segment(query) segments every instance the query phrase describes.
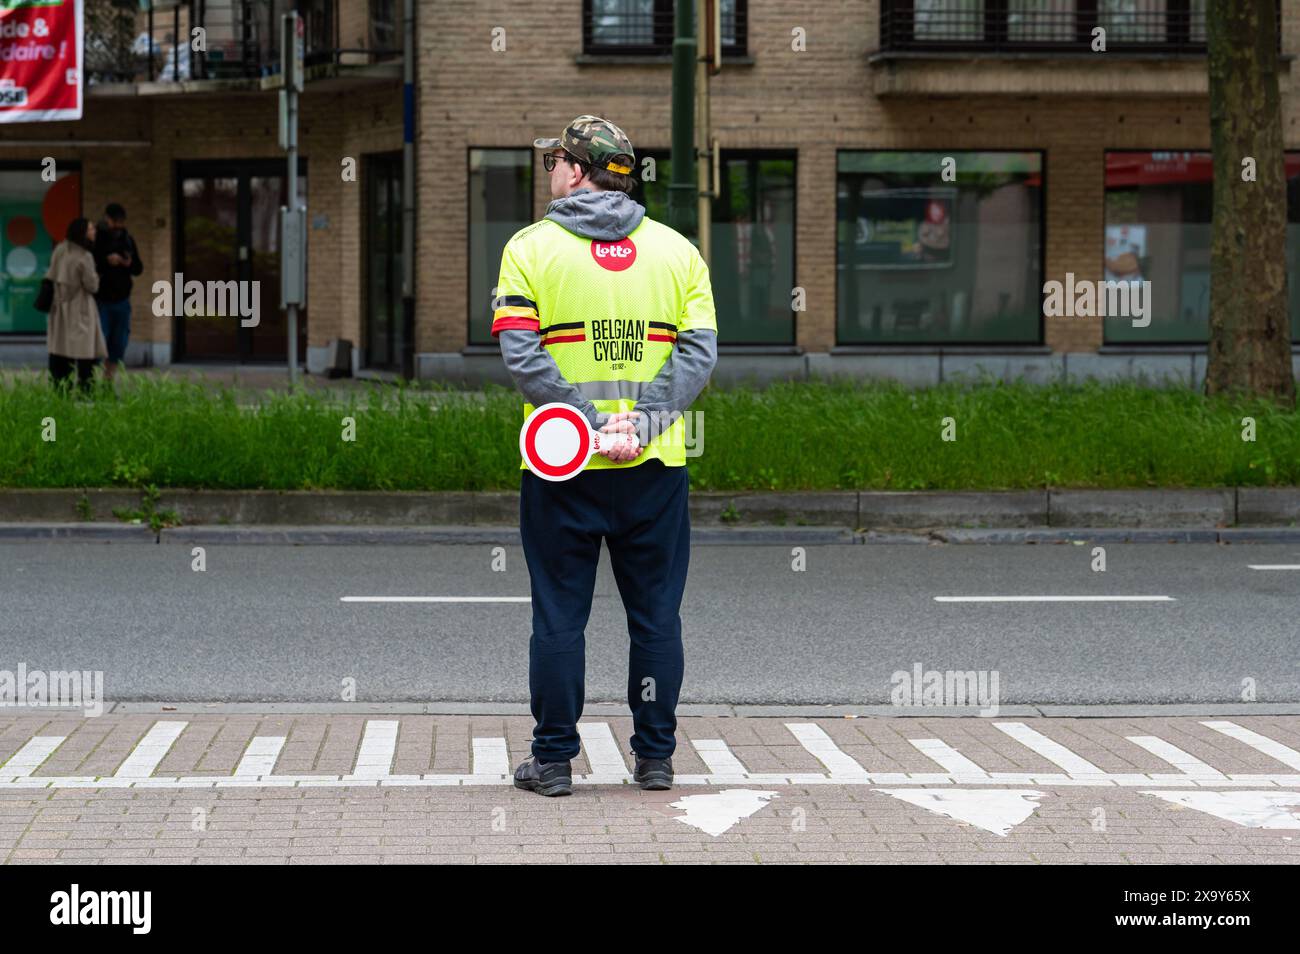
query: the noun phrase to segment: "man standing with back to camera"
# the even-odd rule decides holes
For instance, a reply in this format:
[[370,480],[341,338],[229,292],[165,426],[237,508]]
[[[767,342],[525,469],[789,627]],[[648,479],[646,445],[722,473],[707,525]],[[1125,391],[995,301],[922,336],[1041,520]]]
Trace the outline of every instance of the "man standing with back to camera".
[[514,785],[547,796],[572,794],[571,760],[581,750],[577,726],[584,704],[585,637],[603,537],[626,612],[630,642],[627,696],[633,719],[634,780],[644,789],[665,790],[672,786],[677,704],[683,672],[680,607],[689,559],[688,479],[683,415],[706,384],[716,361],[716,319],[708,269],[693,244],[674,230],[645,216],[645,208],[631,198],[635,157],[631,142],[617,125],[586,114],[573,120],[558,139],[537,139],[553,198],[543,219],[515,233],[503,251],[492,329],[512,377],[525,400],[524,416],[543,403],[562,402],[578,408],[598,431],[636,435],[633,445],[617,444],[593,455],[583,471],[568,481],[545,481],[521,466],[520,529],[531,584],[533,619],[529,651],[529,686],[535,727],[531,756],[515,770]]

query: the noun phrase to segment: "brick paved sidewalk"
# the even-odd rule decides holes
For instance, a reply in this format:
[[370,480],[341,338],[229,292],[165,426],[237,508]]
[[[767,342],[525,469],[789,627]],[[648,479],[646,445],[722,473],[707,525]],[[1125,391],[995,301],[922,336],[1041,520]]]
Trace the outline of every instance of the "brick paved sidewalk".
[[1093,719],[867,718],[856,719],[682,718],[675,762],[679,784],[672,792],[644,792],[626,783],[629,718],[583,722],[584,753],[574,762],[575,794],[548,800],[509,786],[508,769],[527,755],[532,723],[527,717],[187,714],[80,716],[0,710],[0,860],[10,863],[692,862],[1300,863],[1300,717]]

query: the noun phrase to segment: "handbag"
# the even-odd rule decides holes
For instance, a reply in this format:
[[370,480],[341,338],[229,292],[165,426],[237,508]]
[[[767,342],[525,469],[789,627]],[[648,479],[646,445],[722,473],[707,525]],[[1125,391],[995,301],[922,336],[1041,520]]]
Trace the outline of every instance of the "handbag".
[[37,310],[44,313],[48,313],[52,306],[54,294],[54,286],[52,280],[48,278],[43,278],[41,282],[40,288],[32,306]]

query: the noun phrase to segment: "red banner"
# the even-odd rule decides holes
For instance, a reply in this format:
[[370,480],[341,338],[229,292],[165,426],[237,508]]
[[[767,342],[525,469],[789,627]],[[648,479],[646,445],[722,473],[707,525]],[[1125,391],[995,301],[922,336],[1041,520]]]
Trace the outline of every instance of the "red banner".
[[82,118],[83,90],[83,0],[0,0],[0,123],[75,120]]

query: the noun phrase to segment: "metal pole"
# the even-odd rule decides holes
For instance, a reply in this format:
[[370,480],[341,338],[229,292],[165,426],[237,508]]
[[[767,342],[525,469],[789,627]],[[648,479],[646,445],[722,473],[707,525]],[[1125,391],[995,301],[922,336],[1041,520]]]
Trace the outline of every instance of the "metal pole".
[[[287,147],[287,170],[288,208],[294,211],[298,209],[298,128],[299,110],[297,84],[302,78],[294,75],[293,82],[286,83]],[[291,389],[297,386],[299,376],[297,346],[298,305],[290,301],[286,304],[289,380]],[[297,69],[296,55],[294,63],[281,63],[282,77]],[[296,34],[290,40],[287,51],[292,55],[296,47]],[[295,0],[292,12],[297,13]],[[299,26],[295,22],[295,31]]]
[[403,47],[404,65],[403,105],[404,125],[402,189],[402,262],[403,269],[402,288],[402,376],[409,381],[415,377],[415,230],[416,220],[415,195],[415,0],[403,0]]
[[701,53],[697,58],[696,77],[698,99],[698,140],[701,151],[701,161],[698,168],[697,214],[698,218],[698,249],[706,265],[711,265],[711,218],[713,190],[718,187],[711,181],[712,155],[711,124],[709,94],[709,70],[707,64],[713,53],[714,7],[720,0],[697,0],[697,21],[702,27],[702,35],[708,39]]
[[675,0],[675,34],[673,44],[672,79],[672,128],[671,181],[669,187],[669,225],[687,237],[694,233],[697,185],[695,181],[694,128],[695,95],[694,86],[697,50],[694,19],[694,0]]

